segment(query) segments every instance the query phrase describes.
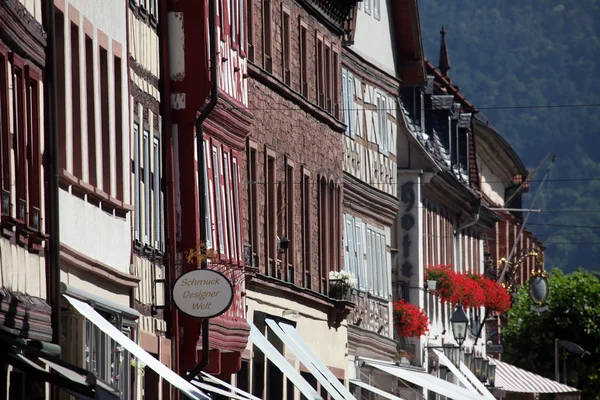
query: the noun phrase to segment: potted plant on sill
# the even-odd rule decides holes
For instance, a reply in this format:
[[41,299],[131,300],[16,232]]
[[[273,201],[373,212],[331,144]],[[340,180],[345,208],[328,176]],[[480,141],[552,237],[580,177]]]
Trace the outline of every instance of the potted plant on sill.
[[455,273],[453,270],[451,265],[436,265],[434,266],[429,266],[426,270],[425,279],[428,289],[433,293],[439,295],[442,301],[443,302],[447,301],[453,292],[453,280]]
[[350,293],[351,289],[355,287],[356,283],[356,280],[353,273],[346,271],[330,271],[329,276],[329,297],[340,300],[348,300]]
[[393,303],[393,315],[394,327],[400,337],[419,337],[425,334],[429,329],[429,319],[423,309],[413,304],[407,302],[402,299]]

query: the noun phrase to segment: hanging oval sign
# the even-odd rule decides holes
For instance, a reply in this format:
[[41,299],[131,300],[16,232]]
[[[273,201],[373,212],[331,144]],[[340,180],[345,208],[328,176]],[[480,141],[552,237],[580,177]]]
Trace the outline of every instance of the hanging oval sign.
[[212,318],[220,315],[229,309],[233,301],[234,293],[234,289],[230,281],[222,274],[216,271],[208,269],[197,269],[184,274],[177,279],[174,285],[172,294],[174,302],[179,311],[193,317],[202,318]]
[[544,304],[549,294],[549,286],[548,279],[544,276],[536,276],[531,279],[529,285],[529,291],[530,297],[533,301],[539,305]]

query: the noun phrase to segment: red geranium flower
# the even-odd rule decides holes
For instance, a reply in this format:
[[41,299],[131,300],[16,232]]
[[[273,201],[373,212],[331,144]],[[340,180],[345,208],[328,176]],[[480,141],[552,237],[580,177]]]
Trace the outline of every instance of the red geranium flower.
[[423,309],[415,305],[408,303],[401,299],[393,303],[393,312],[394,326],[399,336],[404,337],[419,337],[425,334],[429,328],[429,320]]

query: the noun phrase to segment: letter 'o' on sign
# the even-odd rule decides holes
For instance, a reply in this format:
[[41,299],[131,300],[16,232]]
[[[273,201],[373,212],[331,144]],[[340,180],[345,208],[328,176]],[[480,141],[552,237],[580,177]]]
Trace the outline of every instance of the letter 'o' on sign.
[[186,273],[178,278],[175,283],[173,289],[173,300],[179,311],[190,316],[200,318],[212,318],[220,315],[229,309],[232,303],[234,295],[234,289],[230,281],[222,274],[213,270],[207,269],[198,269]]

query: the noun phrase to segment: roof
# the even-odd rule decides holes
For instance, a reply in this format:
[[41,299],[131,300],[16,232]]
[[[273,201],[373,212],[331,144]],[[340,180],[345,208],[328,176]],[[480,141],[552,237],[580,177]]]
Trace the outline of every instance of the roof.
[[579,393],[578,389],[562,384],[550,379],[541,376],[490,357],[487,357],[496,365],[495,380],[495,386],[507,392],[528,393]]
[[394,0],[390,2],[394,29],[395,48],[397,57],[399,74],[400,79],[406,84],[423,84],[426,79],[420,21],[419,17],[417,0]]

